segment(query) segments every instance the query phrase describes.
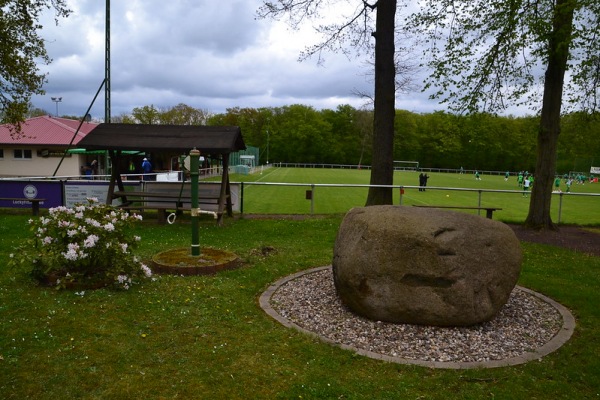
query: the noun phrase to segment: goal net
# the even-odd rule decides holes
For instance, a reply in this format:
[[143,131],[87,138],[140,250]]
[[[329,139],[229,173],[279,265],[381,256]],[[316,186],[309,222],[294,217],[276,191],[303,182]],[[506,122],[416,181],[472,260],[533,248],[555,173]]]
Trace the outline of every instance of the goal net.
[[417,161],[394,161],[394,170],[409,170],[413,171],[419,169],[419,162]]

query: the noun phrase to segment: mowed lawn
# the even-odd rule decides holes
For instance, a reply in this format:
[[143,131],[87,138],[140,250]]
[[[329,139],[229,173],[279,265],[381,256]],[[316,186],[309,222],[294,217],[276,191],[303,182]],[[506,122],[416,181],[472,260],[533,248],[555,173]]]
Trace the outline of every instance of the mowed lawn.
[[[29,277],[30,266],[6,267],[15,248],[32,234],[28,229],[29,210],[0,210],[0,399],[430,399],[600,399],[600,278],[598,257],[546,245],[522,243],[524,257],[519,284],[553,298],[571,310],[578,322],[573,337],[563,347],[539,360],[522,365],[494,369],[446,370],[389,363],[360,356],[286,327],[269,317],[258,305],[258,297],[276,280],[297,272],[331,263],[334,243],[345,210],[364,203],[367,188],[315,188],[315,213],[331,212],[322,218],[290,219],[227,218],[220,228],[209,216],[200,220],[200,246],[224,249],[238,254],[243,262],[240,268],[209,276],[158,276],[126,291],[100,290],[60,291],[36,285]],[[477,194],[433,189],[448,186],[498,189],[512,184],[501,177],[485,177],[476,183],[471,176],[432,173],[426,193],[407,187],[403,200],[407,204],[449,202],[477,203]],[[191,245],[190,214],[181,215],[174,224],[159,225],[150,215],[130,232],[141,237],[139,256],[146,261],[159,251]],[[260,174],[233,177],[233,181],[358,184],[368,184],[370,171],[272,168]],[[307,187],[251,186],[244,187],[249,212],[258,212],[259,206],[271,205],[261,212],[280,213],[284,205],[294,205],[285,212],[306,214],[311,202],[304,197]],[[522,208],[524,216],[528,202],[519,194],[483,194],[485,201],[506,208],[496,214],[503,217],[513,208]],[[598,224],[597,199],[581,215],[581,224]],[[396,183],[409,186],[418,183],[417,173],[397,173]],[[584,185],[581,190],[597,189],[597,185]],[[580,201],[580,197],[567,197],[568,202]],[[399,203],[399,190],[395,190],[395,203]]]
[[[243,212],[263,214],[317,214],[344,213],[353,207],[364,206],[369,188],[359,185],[369,185],[370,170],[314,168],[284,168],[272,167],[249,175],[231,175],[231,182],[244,182],[243,199]],[[429,173],[428,187],[426,191],[419,191],[417,187],[419,185],[418,172],[396,171],[394,175],[394,186],[405,186],[401,204],[409,206],[413,205],[482,206],[497,207],[503,209],[494,213],[494,219],[506,222],[523,222],[527,215],[531,196],[525,197],[518,187],[516,177],[512,175],[506,182],[503,175],[482,175],[480,180],[476,180],[472,174],[440,173]],[[567,194],[565,182],[561,182],[562,195],[554,194],[552,200],[552,220],[563,224],[600,225],[600,183],[573,184],[571,188],[571,193]],[[393,204],[400,204],[400,187],[393,189]],[[312,201],[307,199],[306,192],[312,190]],[[595,196],[582,196],[578,194],[592,194]],[[465,212],[478,213],[474,210]]]
[[[524,257],[520,284],[551,297],[571,309],[578,323],[572,339],[556,352],[524,365],[493,369],[445,370],[389,363],[360,356],[284,326],[269,317],[258,305],[258,296],[275,281],[296,272],[331,263],[333,246],[342,215],[297,220],[226,218],[224,227],[218,227],[211,218],[203,218],[200,225],[201,245],[233,251],[243,259],[241,268],[209,276],[158,276],[125,292],[109,290],[61,291],[38,286],[28,277],[29,267],[6,268],[14,247],[31,234],[27,229],[28,213],[0,213],[0,399],[235,399],[429,399],[596,399],[600,394],[600,312],[597,305],[600,300],[599,258],[555,247],[523,243]],[[172,225],[159,225],[149,217],[132,232],[142,237],[139,253],[144,260],[163,250],[190,245],[190,222],[185,215]],[[266,255],[260,250],[266,247],[274,249]]]

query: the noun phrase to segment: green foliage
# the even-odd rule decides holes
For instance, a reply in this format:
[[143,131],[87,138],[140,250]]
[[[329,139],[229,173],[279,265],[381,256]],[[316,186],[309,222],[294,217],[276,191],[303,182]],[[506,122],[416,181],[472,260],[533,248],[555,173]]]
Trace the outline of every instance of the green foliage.
[[[540,107],[539,83],[543,81],[544,69],[557,53],[565,49],[570,53],[567,99],[569,103],[585,110],[597,110],[600,72],[597,67],[600,45],[597,39],[600,23],[600,6],[596,0],[581,0],[557,2],[546,0],[532,4],[528,2],[493,0],[456,2],[449,0],[425,1],[419,12],[415,13],[408,24],[427,46],[424,55],[425,62],[433,71],[426,87],[437,89],[433,97],[442,99],[455,109],[499,111],[511,104]],[[569,28],[568,14],[573,10],[576,16],[572,34],[560,30]]]
[[[38,22],[41,12],[46,8],[55,8],[56,17],[67,17],[71,11],[66,8],[66,0],[11,0],[2,2],[0,13],[0,108],[3,123],[11,123],[19,127],[26,117],[29,107],[29,102],[32,94],[43,94],[42,86],[45,81],[45,75],[38,70],[38,63],[42,62],[47,64],[51,61],[46,51],[43,39],[38,35],[38,31],[41,27]],[[21,134],[17,128],[14,133],[17,137]]]
[[[395,123],[394,160],[419,160],[421,167],[440,168],[460,168],[503,171],[535,170],[536,152],[536,135],[539,129],[539,118],[530,116],[520,117],[494,115],[487,113],[476,113],[461,115],[442,112],[420,114],[397,109]],[[356,109],[349,105],[341,105],[334,109],[316,110],[310,106],[293,105],[284,107],[254,108],[230,108],[224,113],[212,115],[205,120],[208,125],[225,125],[240,126],[246,145],[260,148],[260,164],[266,164],[268,154],[270,163],[287,162],[362,165],[371,165],[372,155],[373,112]],[[563,173],[573,170],[587,171],[600,157],[600,119],[585,113],[573,113],[564,116],[558,152],[556,172]],[[135,123],[140,117],[155,115],[148,121],[168,121],[161,111],[152,106],[137,107],[134,115],[122,117],[122,122]],[[201,111],[182,104],[166,110],[189,110],[194,115],[204,115]]]
[[132,113],[133,121],[140,124],[159,124],[159,112],[153,104],[149,106],[137,107],[133,109]]
[[177,105],[161,111],[159,115],[160,124],[171,125],[205,125],[210,114],[208,111],[194,108],[181,103]]
[[[418,160],[422,167],[457,168],[461,166],[471,169],[494,170],[534,170],[536,158],[536,135],[539,128],[539,120],[534,117],[505,117],[484,113],[461,115],[439,112],[428,114],[419,114],[397,109],[395,123],[394,160]],[[269,163],[287,162],[363,165],[371,165],[372,151],[372,112],[355,109],[348,105],[340,106],[335,110],[315,110],[308,106],[294,105],[285,107],[253,109],[228,109],[226,113],[213,116],[208,123],[212,125],[236,125],[241,127],[246,144],[260,148],[261,163],[266,164],[267,142],[269,142]],[[600,129],[600,120],[587,118],[582,114],[565,115],[564,139],[561,143],[558,157],[559,163],[558,173],[573,170],[572,163],[577,159],[585,160],[587,165],[579,169],[588,171],[593,159],[600,158],[600,142],[596,139]]]
[[141,237],[129,238],[126,231],[137,220],[141,220],[140,216],[130,214],[114,207],[99,203],[94,199],[89,199],[87,205],[77,205],[73,208],[61,207],[51,208],[48,215],[29,222],[33,236],[11,254],[10,266],[23,265],[33,266],[32,276],[59,288],[63,288],[72,283],[76,283],[80,286],[111,283],[127,290],[136,278],[151,276],[151,270],[132,253]]

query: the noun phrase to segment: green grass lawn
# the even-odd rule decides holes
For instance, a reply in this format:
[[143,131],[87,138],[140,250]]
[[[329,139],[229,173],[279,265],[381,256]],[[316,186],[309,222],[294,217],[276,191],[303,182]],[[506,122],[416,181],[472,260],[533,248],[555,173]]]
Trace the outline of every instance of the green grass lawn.
[[[341,219],[340,214],[298,221],[287,220],[226,219],[224,227],[217,227],[212,219],[203,219],[200,225],[200,244],[234,251],[245,261],[242,268],[209,276],[186,277],[162,276],[126,291],[99,290],[80,292],[55,290],[37,286],[28,278],[27,269],[7,269],[6,265],[13,247],[29,235],[25,222],[31,217],[23,212],[0,212],[0,397],[6,399],[415,399],[591,399],[600,397],[600,259],[559,248],[523,243],[524,261],[520,284],[549,296],[571,309],[577,320],[577,327],[571,340],[556,352],[528,364],[504,368],[473,370],[439,370],[382,362],[356,355],[285,327],[268,317],[258,305],[258,297],[271,283],[284,276],[313,267],[331,264],[333,244]],[[183,216],[173,225],[157,225],[154,220],[143,221],[134,231],[142,237],[140,255],[146,259],[158,251],[190,245],[190,221]],[[265,257],[257,250],[270,245],[277,251]]]
[[[292,214],[308,214],[312,212],[316,214],[345,213],[352,207],[363,206],[367,197],[368,187],[315,186],[313,194],[313,205],[305,196],[307,190],[313,189],[309,184],[346,185],[369,185],[370,170],[306,168],[279,168],[273,167],[251,175],[232,175],[231,182],[243,182],[300,184],[304,186],[260,185],[244,184],[243,213]],[[428,190],[422,192],[415,188],[405,188],[402,198],[402,204],[478,206],[481,197],[481,206],[501,207],[503,209],[494,213],[494,219],[509,222],[523,222],[527,216],[530,198],[524,197],[522,192],[518,191],[516,177],[512,176],[507,182],[502,175],[483,175],[481,181],[476,181],[473,175],[449,173],[429,173]],[[574,195],[554,195],[552,202],[552,221],[559,222],[559,204],[561,213],[560,224],[600,225],[600,184],[573,185],[571,191]],[[418,172],[402,172],[396,171],[394,177],[394,185],[403,186],[418,186]],[[393,191],[394,204],[400,204],[400,188]],[[599,196],[576,196],[580,193],[595,194]],[[563,182],[561,189],[566,192],[566,186]],[[469,191],[459,189],[474,189]],[[478,211],[465,211],[475,213]]]
[[[202,219],[200,237],[202,245],[234,251],[245,261],[242,268],[204,277],[157,276],[155,280],[122,292],[104,290],[76,292],[37,287],[29,278],[27,269],[9,269],[5,266],[14,247],[27,236],[27,211],[0,210],[0,392],[5,399],[55,399],[59,398],[114,399],[196,398],[205,399],[262,399],[267,398],[342,399],[484,399],[587,399],[600,397],[600,314],[597,305],[600,300],[600,259],[549,246],[522,244],[525,255],[520,284],[550,296],[572,310],[578,324],[573,338],[563,348],[539,361],[519,366],[485,370],[437,370],[375,361],[329,345],[285,327],[270,319],[257,304],[258,297],[274,280],[302,270],[331,263],[333,243],[343,214],[352,207],[364,205],[368,188],[316,187],[314,191],[314,214],[330,214],[322,218],[297,221],[275,220],[226,219],[225,227],[217,227],[211,219]],[[514,176],[507,183],[502,176],[483,176],[481,182],[468,175],[431,173],[426,193],[406,187],[402,204],[477,205],[480,193],[436,188],[461,188],[500,190],[517,189]],[[310,214],[312,202],[304,197],[311,186],[245,185],[244,190],[244,213]],[[309,184],[367,185],[371,171],[271,168],[252,175],[233,175],[232,181]],[[189,219],[186,215],[172,225],[158,226],[152,218],[141,223],[135,233],[143,237],[140,253],[145,259],[162,250],[189,245],[191,239]],[[562,222],[593,226],[600,225],[599,197],[564,196],[562,207]],[[519,193],[482,192],[482,204],[504,208],[493,219],[518,222],[527,215],[528,200]],[[418,172],[396,172],[394,185],[418,186]],[[599,193],[600,185],[585,185],[572,188],[575,193]],[[269,245],[277,250],[265,258],[258,250]],[[553,200],[553,219],[557,219],[559,196]],[[400,189],[394,189],[394,204],[400,203]]]

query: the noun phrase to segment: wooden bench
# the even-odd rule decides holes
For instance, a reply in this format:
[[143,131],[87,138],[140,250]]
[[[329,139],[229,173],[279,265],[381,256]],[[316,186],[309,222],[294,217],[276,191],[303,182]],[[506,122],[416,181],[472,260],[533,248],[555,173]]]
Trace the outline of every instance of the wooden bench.
[[456,209],[481,210],[486,210],[486,216],[488,219],[492,219],[493,212],[495,211],[502,210],[502,208],[496,207],[487,207],[483,206],[481,207],[459,206],[445,206],[425,205],[413,205],[416,207],[428,208],[451,209]]
[[46,200],[47,199],[41,198],[35,198],[31,199],[27,198],[6,198],[2,197],[0,200],[9,201],[11,201],[30,202],[32,207],[32,215],[34,216],[38,216],[39,214],[40,206],[40,202],[42,202]]
[[[163,224],[167,221],[167,211],[172,211],[179,212],[191,210],[191,196],[187,195],[180,195],[172,193],[146,192],[128,191],[115,191],[112,198],[127,198],[127,201],[118,206],[125,210],[144,210],[148,209],[157,211],[157,219],[158,223]],[[198,204],[206,204],[217,205],[219,197],[199,197]],[[144,204],[146,203],[161,203],[159,204]],[[137,203],[145,203],[143,204],[135,204]]]

